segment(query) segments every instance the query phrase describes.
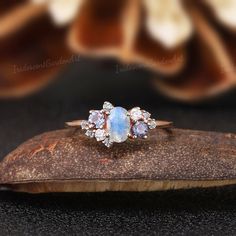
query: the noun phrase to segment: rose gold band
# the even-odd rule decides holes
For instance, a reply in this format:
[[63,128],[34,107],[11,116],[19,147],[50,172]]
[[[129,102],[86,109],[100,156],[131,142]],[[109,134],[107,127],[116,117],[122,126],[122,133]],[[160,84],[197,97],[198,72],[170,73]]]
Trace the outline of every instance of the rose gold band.
[[[163,129],[167,128],[171,128],[173,126],[173,122],[166,121],[162,121],[158,120],[157,122],[156,120],[157,125],[156,128]],[[65,123],[67,127],[79,127],[81,124],[82,120],[74,120],[76,121],[67,122]]]

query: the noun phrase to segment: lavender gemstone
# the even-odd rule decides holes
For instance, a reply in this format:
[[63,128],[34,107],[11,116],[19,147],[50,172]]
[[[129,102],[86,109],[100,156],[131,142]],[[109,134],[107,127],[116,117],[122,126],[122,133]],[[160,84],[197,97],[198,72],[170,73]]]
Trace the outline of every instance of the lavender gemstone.
[[139,121],[135,123],[132,128],[133,134],[138,137],[143,138],[145,137],[148,131],[148,125],[142,121]]
[[90,123],[95,124],[96,128],[100,128],[104,125],[105,121],[104,116],[101,112],[100,114],[100,111],[93,111],[90,115],[88,120],[89,120]]

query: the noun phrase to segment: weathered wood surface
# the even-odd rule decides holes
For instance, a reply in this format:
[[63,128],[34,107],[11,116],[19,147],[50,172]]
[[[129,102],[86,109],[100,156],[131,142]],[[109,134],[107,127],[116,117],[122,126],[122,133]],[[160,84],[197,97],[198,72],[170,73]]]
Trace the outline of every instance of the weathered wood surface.
[[20,146],[3,159],[0,165],[0,186],[11,190],[31,192],[82,192],[86,191],[90,192],[101,191],[148,191],[185,188],[219,186],[231,184],[236,184],[236,135],[210,132],[174,129],[172,137],[162,130],[153,130],[150,134],[149,138],[145,140],[135,140],[120,144],[116,144],[109,149],[98,143],[93,139],[89,139],[80,131],[74,132],[74,129],[68,129],[49,132],[35,137]]

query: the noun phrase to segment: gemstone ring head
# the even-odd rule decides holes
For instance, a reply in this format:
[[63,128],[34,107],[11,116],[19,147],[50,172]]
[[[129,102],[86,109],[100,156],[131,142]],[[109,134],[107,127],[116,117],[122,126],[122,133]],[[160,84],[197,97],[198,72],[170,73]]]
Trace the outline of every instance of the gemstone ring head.
[[97,141],[102,142],[105,146],[110,147],[114,143],[120,143],[125,142],[129,138],[133,139],[140,138],[147,139],[148,131],[157,127],[163,128],[167,128],[173,123],[164,121],[157,121],[151,118],[151,114],[148,112],[138,107],[135,107],[130,110],[129,111],[122,107],[116,106],[118,107],[113,106],[110,102],[104,102],[102,110],[91,110],[89,115],[88,120],[77,121],[67,122],[67,126],[73,126],[75,127],[80,125],[83,130],[85,130],[85,135],[91,138],[95,138]]

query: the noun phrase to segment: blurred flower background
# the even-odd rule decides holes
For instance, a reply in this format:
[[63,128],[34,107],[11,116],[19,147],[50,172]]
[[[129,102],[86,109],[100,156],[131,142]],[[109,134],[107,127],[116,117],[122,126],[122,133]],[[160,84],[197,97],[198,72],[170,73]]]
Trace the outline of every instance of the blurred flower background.
[[[168,96],[181,101],[192,102],[204,100],[226,92],[236,87],[236,0],[188,0],[119,0],[113,1],[105,0],[5,0],[0,2],[0,98],[22,97],[33,93],[55,80],[62,69],[72,63],[78,62],[80,55],[87,58],[95,57],[98,64],[102,62],[116,59],[120,63],[117,67],[119,71],[141,69],[150,71],[149,76],[156,90],[161,91],[164,96]],[[100,70],[104,70],[104,66],[101,66]]]

